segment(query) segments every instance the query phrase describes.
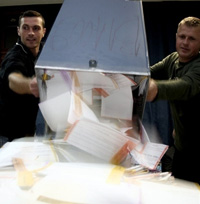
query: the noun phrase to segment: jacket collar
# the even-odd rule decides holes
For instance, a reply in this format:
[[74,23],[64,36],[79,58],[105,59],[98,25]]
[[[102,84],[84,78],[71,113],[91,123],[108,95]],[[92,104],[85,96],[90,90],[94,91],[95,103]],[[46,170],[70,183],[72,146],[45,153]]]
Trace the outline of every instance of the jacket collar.
[[35,58],[37,58],[39,56],[41,50],[42,50],[43,45],[41,42],[39,52],[37,56],[37,57],[34,57],[32,53],[29,49],[30,48],[28,48],[22,43],[20,39],[18,39],[17,43],[16,41],[16,46],[20,46],[25,54],[27,54],[31,55]]

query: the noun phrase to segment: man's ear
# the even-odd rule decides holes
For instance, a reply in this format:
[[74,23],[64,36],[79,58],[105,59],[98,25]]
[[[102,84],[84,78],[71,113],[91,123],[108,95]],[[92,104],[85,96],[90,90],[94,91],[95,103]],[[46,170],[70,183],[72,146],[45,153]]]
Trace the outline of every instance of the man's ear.
[[43,37],[44,37],[46,32],[46,28],[44,28],[43,33]]
[[18,25],[17,27],[17,33],[19,37],[20,35],[19,29],[20,29]]

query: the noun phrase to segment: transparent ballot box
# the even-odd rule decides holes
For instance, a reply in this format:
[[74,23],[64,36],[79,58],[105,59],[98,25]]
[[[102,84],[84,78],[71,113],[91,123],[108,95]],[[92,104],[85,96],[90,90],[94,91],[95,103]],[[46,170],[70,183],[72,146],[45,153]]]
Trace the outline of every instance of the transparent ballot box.
[[60,138],[65,138],[67,133],[76,125],[77,129],[73,129],[81,132],[88,131],[95,135],[100,132],[104,135],[109,132],[109,135],[113,135],[113,131],[120,131],[130,136],[134,135],[135,131],[140,132],[140,122],[142,118],[145,105],[147,87],[150,73],[145,29],[143,16],[142,1],[114,0],[65,0],[60,10],[36,64],[36,71],[40,94],[41,101],[39,105],[40,109],[48,127],[48,131],[55,133]]

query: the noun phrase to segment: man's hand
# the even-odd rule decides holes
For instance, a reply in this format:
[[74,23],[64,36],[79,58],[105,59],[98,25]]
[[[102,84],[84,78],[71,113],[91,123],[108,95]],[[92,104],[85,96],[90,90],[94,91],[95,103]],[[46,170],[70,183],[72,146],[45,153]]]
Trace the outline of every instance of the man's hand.
[[19,94],[31,94],[35,96],[35,97],[39,97],[39,91],[37,83],[37,81],[36,77],[30,78],[24,76],[20,73],[12,73],[8,76],[9,82],[9,86],[11,90]]
[[149,82],[149,86],[146,100],[150,102],[154,100],[156,97],[158,92],[158,88],[157,85],[153,79],[150,79]]
[[37,82],[37,78],[35,77],[31,79],[29,85],[30,91],[35,97],[39,97],[39,91]]

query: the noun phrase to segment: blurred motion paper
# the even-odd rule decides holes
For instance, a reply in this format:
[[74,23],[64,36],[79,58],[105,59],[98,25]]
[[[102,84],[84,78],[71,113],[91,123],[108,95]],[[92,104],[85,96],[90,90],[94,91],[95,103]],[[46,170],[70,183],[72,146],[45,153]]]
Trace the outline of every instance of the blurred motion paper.
[[74,125],[68,132],[63,140],[67,140],[67,142],[87,152],[91,153],[91,154],[101,158],[106,161],[115,164],[120,164],[127,155],[129,151],[133,149],[134,145],[135,144],[127,139],[128,138],[123,137],[122,133],[102,124],[93,122],[94,121],[86,120],[78,120]]

